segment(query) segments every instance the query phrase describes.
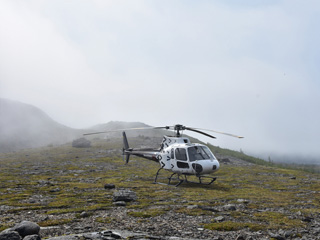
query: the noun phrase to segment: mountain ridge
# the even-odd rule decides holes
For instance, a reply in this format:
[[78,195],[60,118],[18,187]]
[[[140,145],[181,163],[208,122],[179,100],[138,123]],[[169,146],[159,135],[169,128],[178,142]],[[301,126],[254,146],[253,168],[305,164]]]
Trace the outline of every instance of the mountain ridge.
[[[106,123],[98,124],[86,129],[75,129],[61,124],[53,119],[41,109],[33,105],[3,98],[0,98],[0,152],[9,152],[16,151],[27,148],[32,148],[41,147],[49,145],[61,145],[72,141],[77,138],[83,137],[83,133],[87,133],[101,131],[110,131],[118,129],[122,129],[146,127],[151,127],[145,123],[137,122],[113,121]],[[129,133],[130,136],[146,135],[149,136],[163,136],[163,130],[148,130],[141,132],[134,130]],[[121,137],[121,132],[112,132],[101,136],[116,137]],[[89,138],[89,140],[98,136],[94,135]]]
[[0,152],[16,151],[25,148],[41,147],[50,144],[61,144],[70,141],[76,137],[81,135],[82,131],[65,126],[57,122],[50,117],[42,110],[32,105],[20,102],[2,98],[0,98]]

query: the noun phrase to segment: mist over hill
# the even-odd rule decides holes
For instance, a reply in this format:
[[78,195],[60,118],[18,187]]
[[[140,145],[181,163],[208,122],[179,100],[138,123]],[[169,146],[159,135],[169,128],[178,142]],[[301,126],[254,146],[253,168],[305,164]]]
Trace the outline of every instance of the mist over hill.
[[[84,133],[102,132],[107,131],[107,133],[86,136],[87,139],[91,140],[95,138],[105,139],[122,138],[122,131],[112,131],[114,130],[125,129],[130,142],[134,144],[133,137],[145,137],[143,145],[148,146],[157,147],[161,142],[163,135],[173,135],[173,132],[163,129],[147,129],[151,126],[141,122],[109,121],[108,123],[98,124],[86,129],[74,129],[61,124],[51,118],[43,111],[35,106],[11,100],[0,98],[0,152],[6,152],[15,151],[26,148],[34,148],[43,146],[64,144],[72,141],[75,139],[83,137]],[[305,164],[320,164],[320,159],[316,157],[305,155],[288,154],[286,155],[274,153],[261,153],[248,153],[250,155],[261,158],[267,161],[274,162]],[[202,142],[197,139],[188,136],[192,142]],[[133,128],[147,128],[145,129],[139,129],[127,130]]]
[[31,148],[43,146],[50,144],[61,144],[72,140],[82,135],[82,130],[73,129],[63,125],[55,121],[44,112],[38,108],[34,106],[19,102],[1,98],[0,99],[0,152],[6,152],[13,151],[25,148]]
[[[8,152],[28,148],[33,148],[50,145],[58,145],[73,141],[74,139],[82,137],[84,133],[87,133],[103,131],[109,131],[121,129],[138,128],[150,127],[151,126],[138,122],[131,122],[113,121],[103,124],[99,124],[87,129],[76,129],[65,126],[57,122],[50,117],[43,111],[35,106],[7,99],[0,98],[0,152]],[[154,138],[160,143],[163,135],[171,133],[164,130],[156,130],[148,129],[143,131],[137,130],[131,130],[126,134],[130,137],[144,136]],[[103,134],[93,135],[85,137],[90,139],[97,138],[120,138],[122,135],[121,131],[116,131]]]

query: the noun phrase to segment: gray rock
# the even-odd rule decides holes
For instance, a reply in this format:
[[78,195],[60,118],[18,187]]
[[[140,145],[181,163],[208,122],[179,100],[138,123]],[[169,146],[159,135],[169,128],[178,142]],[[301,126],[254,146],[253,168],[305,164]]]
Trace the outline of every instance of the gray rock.
[[241,233],[237,236],[236,240],[246,240],[246,235],[242,233]]
[[104,187],[106,189],[114,189],[115,188],[115,184],[105,184]]
[[224,221],[226,219],[222,216],[217,216],[219,217],[214,218],[215,221],[220,222]]
[[228,158],[223,158],[221,159],[220,157],[219,162],[224,163],[231,163],[230,159]]
[[[120,233],[114,231],[110,231],[106,230],[108,231],[98,232],[86,233],[80,234],[76,234],[65,236],[55,237],[47,239],[48,240],[77,240],[81,239],[94,240],[107,240],[124,239]],[[133,239],[135,238],[131,238],[129,239]]]
[[119,201],[123,201],[127,202],[134,201],[137,199],[136,193],[130,190],[120,190],[118,191],[113,194],[113,201],[115,202]]
[[225,211],[235,211],[236,210],[236,206],[233,204],[226,204],[228,205],[224,205],[223,208]]
[[63,236],[57,237],[48,238],[47,240],[77,240],[81,239],[79,235],[71,235],[67,236]]
[[122,237],[119,233],[111,231],[106,231],[102,232],[102,235],[105,237],[110,237],[114,239],[121,239]]
[[285,237],[284,237],[279,234],[272,234],[271,232],[270,237],[277,240],[285,240]]
[[124,201],[117,201],[113,203],[115,204],[113,205],[118,206],[126,206],[126,202]]
[[219,210],[217,208],[209,206],[199,206],[200,209],[207,211],[215,212],[219,212]]
[[41,240],[41,237],[39,235],[33,234],[35,235],[29,235],[23,238],[23,240]]
[[237,199],[238,204],[239,203],[243,203],[246,204],[250,203],[250,201],[246,199]]
[[292,236],[293,235],[293,231],[288,230],[288,232],[287,230],[284,234],[285,238],[288,238]]
[[84,211],[80,213],[80,217],[83,218],[87,217],[90,215],[86,212]]
[[52,193],[61,191],[61,189],[59,188],[54,188],[56,189],[51,189],[50,192],[52,192]]
[[0,234],[0,240],[20,240],[22,239],[18,232],[10,230],[11,229],[9,229],[2,231]]
[[199,207],[198,205],[191,205],[187,206],[187,209],[195,209]]
[[306,222],[310,222],[314,219],[311,217],[307,216],[303,218],[302,221]]
[[37,224],[33,222],[27,221],[23,221],[15,226],[10,230],[18,232],[22,238],[23,238],[28,235],[32,235],[36,234],[38,235],[40,230],[40,226]]

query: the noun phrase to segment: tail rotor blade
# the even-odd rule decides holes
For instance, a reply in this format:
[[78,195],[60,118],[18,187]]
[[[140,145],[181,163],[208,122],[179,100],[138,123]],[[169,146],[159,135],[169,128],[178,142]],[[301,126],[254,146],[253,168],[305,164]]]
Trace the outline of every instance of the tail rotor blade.
[[126,152],[129,150],[129,145],[126,135],[126,134],[123,130],[123,159],[125,160],[126,164],[128,164],[130,156],[130,153]]
[[125,154],[127,155],[123,155],[127,157],[125,158],[124,156],[125,161],[125,164],[128,164],[130,156],[130,154]]
[[123,148],[124,150],[128,150],[129,148],[129,146],[127,138],[125,132],[123,132]]

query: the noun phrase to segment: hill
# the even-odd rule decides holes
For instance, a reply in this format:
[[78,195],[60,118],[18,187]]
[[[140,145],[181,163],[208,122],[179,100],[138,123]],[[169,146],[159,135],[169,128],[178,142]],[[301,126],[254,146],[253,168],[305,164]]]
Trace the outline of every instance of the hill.
[[[32,105],[6,99],[0,98],[0,152],[5,152],[16,151],[21,149],[41,147],[43,146],[64,144],[82,136],[85,133],[104,131],[111,131],[111,132],[98,135],[86,136],[91,140],[95,138],[121,138],[121,131],[112,132],[114,130],[122,129],[150,127],[151,126],[138,122],[133,122],[113,121],[103,124],[99,124],[87,129],[74,129],[63,125],[57,122],[50,117],[42,110]],[[155,144],[159,144],[162,140],[162,136],[166,134],[170,134],[172,133],[164,130],[156,130],[148,129],[143,131],[133,130],[128,132],[128,137],[135,137],[139,136],[152,137]]]
[[25,148],[32,148],[41,146],[45,146],[49,144],[60,144],[68,142],[81,135],[82,131],[70,128],[56,122],[40,109],[34,106],[19,102],[6,99],[0,98],[0,152],[4,152],[13,151]]
[[[42,110],[32,105],[6,99],[0,98],[0,152],[5,152],[16,151],[21,149],[41,147],[43,146],[64,144],[82,136],[85,133],[104,131],[111,131],[108,133],[98,135],[86,136],[91,140],[95,138],[121,138],[121,131],[111,132],[114,130],[121,129],[138,128],[149,127],[151,126],[138,122],[129,122],[113,121],[103,124],[99,124],[87,129],[74,129],[63,125],[57,122],[50,117]],[[150,129],[142,131],[132,130],[128,132],[128,136],[133,137],[142,136],[155,138],[155,142],[160,143],[164,134],[171,134],[170,132],[163,130],[155,130]]]

